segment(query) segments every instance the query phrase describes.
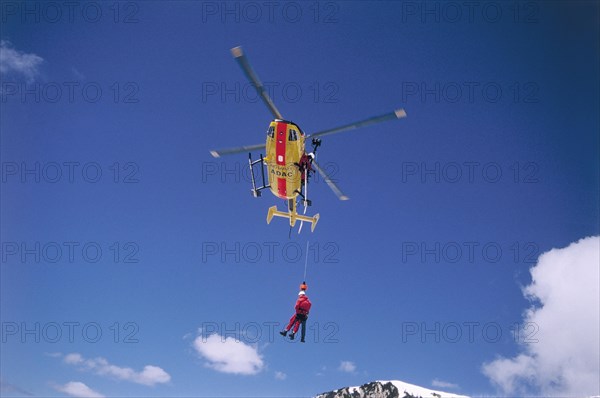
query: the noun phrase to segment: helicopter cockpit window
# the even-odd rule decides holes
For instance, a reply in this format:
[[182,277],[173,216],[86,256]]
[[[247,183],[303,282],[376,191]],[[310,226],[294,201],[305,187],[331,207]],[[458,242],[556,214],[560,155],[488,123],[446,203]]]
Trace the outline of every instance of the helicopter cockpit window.
[[290,129],[289,131],[289,135],[288,140],[291,141],[296,141],[298,140],[297,131],[293,129]]
[[270,126],[268,130],[268,133],[267,133],[269,137],[274,138],[274,127],[272,126]]

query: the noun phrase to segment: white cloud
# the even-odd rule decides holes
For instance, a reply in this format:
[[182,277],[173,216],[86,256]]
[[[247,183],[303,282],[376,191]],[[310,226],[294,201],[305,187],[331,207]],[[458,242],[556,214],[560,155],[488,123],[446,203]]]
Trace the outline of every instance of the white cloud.
[[135,375],[134,381],[140,384],[147,385],[153,385],[159,383],[165,383],[169,382],[171,378],[169,374],[165,372],[162,368],[156,366],[150,365],[146,365],[141,373]]
[[193,346],[200,355],[208,361],[207,366],[220,372],[227,373],[249,375],[253,375],[262,371],[264,367],[264,362],[256,347],[246,344],[231,337],[224,338],[216,333],[209,336],[199,336],[193,341]]
[[458,389],[459,387],[457,384],[444,381],[440,380],[436,378],[431,383],[433,387],[441,388],[446,389],[444,388],[451,389]]
[[340,365],[338,369],[340,371],[345,372],[352,373],[356,371],[356,366],[353,362],[349,361],[341,361]]
[[168,383],[172,377],[161,368],[153,365],[146,365],[141,372],[136,372],[131,368],[125,367],[121,367],[111,364],[105,359],[100,357],[93,359],[85,359],[78,353],[72,353],[67,355],[63,359],[65,363],[73,365],[81,365],[86,370],[92,371],[99,375],[107,375],[122,380],[133,382],[139,384],[150,386],[161,383]]
[[287,374],[283,372],[277,371],[275,373],[275,378],[279,380],[285,380],[287,378]]
[[83,398],[103,398],[105,396],[93,390],[83,383],[71,381],[62,386],[55,386],[56,390],[64,393],[74,397]]
[[82,362],[83,362],[83,357],[78,353],[69,353],[71,354],[67,354],[64,359],[64,362],[68,364],[78,364]]
[[598,395],[600,391],[599,375],[600,371],[600,299],[600,237],[588,237],[561,249],[553,249],[541,255],[536,265],[531,269],[532,283],[522,291],[535,304],[525,312],[521,338],[523,352],[513,358],[499,358],[483,365],[483,372],[505,394],[524,393],[532,389],[545,396],[571,396]]
[[24,76],[28,82],[32,82],[39,73],[39,68],[44,59],[35,54],[30,54],[19,51],[13,48],[10,42],[5,40],[0,40],[0,73],[7,74],[12,73]]

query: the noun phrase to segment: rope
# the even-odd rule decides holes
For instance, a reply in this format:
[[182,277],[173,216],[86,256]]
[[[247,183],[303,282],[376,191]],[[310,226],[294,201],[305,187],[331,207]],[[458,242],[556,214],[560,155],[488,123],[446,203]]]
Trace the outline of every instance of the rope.
[[[308,198],[308,168],[306,168],[304,172],[305,176],[305,183],[304,202],[304,206],[303,215],[307,214],[306,213],[307,208],[306,201]],[[303,222],[302,220],[298,231],[298,234],[300,234],[302,230]]]
[[305,265],[304,270],[304,274],[303,281],[306,281],[306,277],[307,267],[308,257],[309,241],[307,240],[306,252]]

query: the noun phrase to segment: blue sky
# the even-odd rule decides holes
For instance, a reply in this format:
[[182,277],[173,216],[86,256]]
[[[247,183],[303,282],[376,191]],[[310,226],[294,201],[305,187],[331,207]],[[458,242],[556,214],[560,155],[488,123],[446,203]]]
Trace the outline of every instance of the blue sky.
[[[553,327],[523,316],[532,303],[522,294],[540,254],[562,247],[599,234],[599,102],[598,3],[588,2],[484,2],[475,6],[440,2],[246,2],[87,2],[74,6],[40,2],[2,2],[1,203],[1,246],[2,393],[8,396],[308,396],[344,386],[391,378],[459,394],[493,394],[506,388],[483,364],[531,351],[535,336],[552,336]],[[245,154],[213,160],[209,149],[260,143],[271,119],[228,50],[240,44],[283,115],[309,133],[404,107],[409,117],[324,139],[318,158],[351,200],[340,203],[318,176],[310,187],[313,205],[307,212],[322,215],[315,232],[292,233],[282,218],[266,224],[267,207],[284,204],[268,193],[255,200],[250,194]],[[273,334],[290,318],[306,260],[311,310],[307,344],[290,343]],[[540,373],[538,384],[521,386],[529,394],[549,393]],[[568,392],[599,394],[594,384]],[[588,331],[598,337],[596,321]],[[514,328],[526,331],[515,339]]]

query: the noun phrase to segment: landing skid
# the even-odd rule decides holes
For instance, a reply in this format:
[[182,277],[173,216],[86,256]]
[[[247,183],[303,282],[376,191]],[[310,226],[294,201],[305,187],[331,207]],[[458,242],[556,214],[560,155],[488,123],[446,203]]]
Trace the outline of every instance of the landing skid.
[[269,225],[273,217],[277,217],[288,218],[290,222],[290,226],[294,228],[296,221],[307,222],[311,223],[311,232],[313,232],[321,215],[317,214],[311,217],[303,215],[297,213],[295,199],[290,199],[288,202],[288,206],[289,208],[287,212],[277,210],[277,206],[273,206],[269,208],[267,216],[267,222]]

